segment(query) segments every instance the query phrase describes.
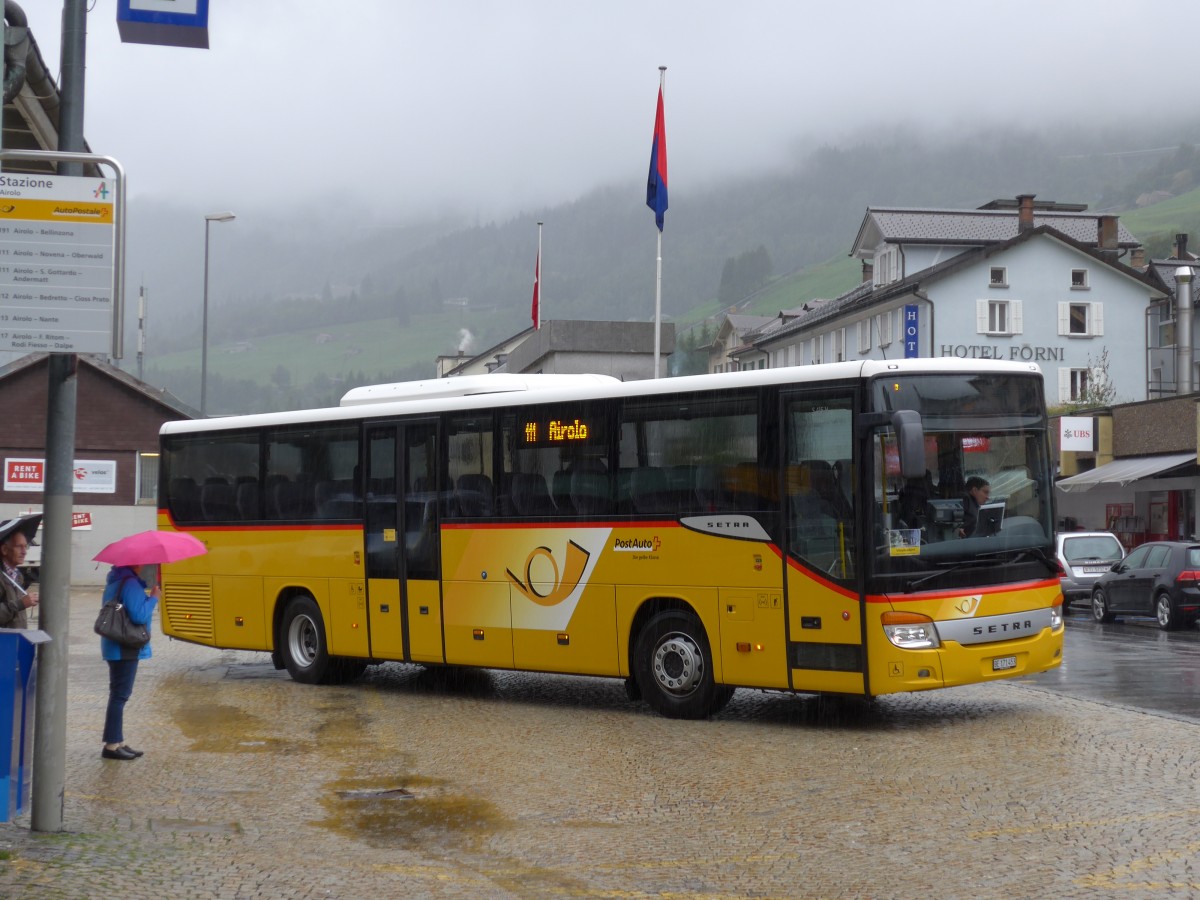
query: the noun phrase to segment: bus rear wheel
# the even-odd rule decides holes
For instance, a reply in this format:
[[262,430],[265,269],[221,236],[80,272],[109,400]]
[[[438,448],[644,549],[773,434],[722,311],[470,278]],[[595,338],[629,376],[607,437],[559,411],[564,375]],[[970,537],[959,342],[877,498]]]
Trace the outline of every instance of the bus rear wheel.
[[645,700],[655,711],[669,718],[690,719],[704,718],[721,709],[733,694],[732,689],[714,683],[712,657],[707,638],[700,620],[692,613],[680,610],[667,610],[655,614],[640,631],[634,650],[638,685]]
[[328,683],[336,680],[339,669],[334,659],[328,654],[324,625],[320,610],[313,598],[307,595],[299,595],[289,600],[285,608],[280,625],[280,644],[285,665],[291,677],[296,681],[308,684]]

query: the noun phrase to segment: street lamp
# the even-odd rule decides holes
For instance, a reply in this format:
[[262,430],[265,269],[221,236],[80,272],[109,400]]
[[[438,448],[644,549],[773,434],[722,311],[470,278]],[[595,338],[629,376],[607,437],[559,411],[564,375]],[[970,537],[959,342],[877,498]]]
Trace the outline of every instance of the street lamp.
[[206,404],[208,333],[208,293],[209,271],[209,238],[210,226],[212,222],[226,222],[231,221],[236,217],[231,211],[221,213],[209,214],[205,215],[205,241],[204,264],[202,335],[200,412],[202,418],[206,416],[207,409]]

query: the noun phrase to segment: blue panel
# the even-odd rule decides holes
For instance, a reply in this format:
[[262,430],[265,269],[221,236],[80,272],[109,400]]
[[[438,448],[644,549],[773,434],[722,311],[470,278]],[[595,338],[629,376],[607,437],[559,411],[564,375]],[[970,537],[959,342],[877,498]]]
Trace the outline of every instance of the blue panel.
[[197,0],[195,14],[130,8],[131,0],[118,0],[117,21],[119,34],[123,42],[202,48],[208,48],[208,0]]

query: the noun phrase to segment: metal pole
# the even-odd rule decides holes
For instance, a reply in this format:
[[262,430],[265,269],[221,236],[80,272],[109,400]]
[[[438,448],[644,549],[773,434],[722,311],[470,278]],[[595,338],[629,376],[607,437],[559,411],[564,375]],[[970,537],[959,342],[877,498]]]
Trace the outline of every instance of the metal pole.
[[209,241],[211,222],[229,222],[237,217],[231,212],[224,212],[205,215],[205,236],[202,329],[201,389],[200,411],[202,419],[207,413],[206,396],[207,374],[208,330]]
[[139,289],[138,316],[137,370],[137,376],[139,381],[143,380],[146,320],[146,298],[144,284]]
[[207,415],[206,397],[207,377],[208,329],[208,292],[209,270],[209,239],[211,219],[206,216],[205,223],[204,263],[203,286],[202,327],[201,383],[200,404],[200,411],[201,419]]
[[[49,358],[45,481],[43,503],[44,554],[40,575],[39,625],[52,639],[38,646],[38,682],[36,688],[35,736],[32,790],[31,825],[33,831],[57,832],[63,830],[67,689],[68,683],[72,497],[77,387],[75,354],[52,353]],[[59,150],[78,153],[85,150],[83,134],[86,39],[86,0],[64,0],[62,21]],[[82,176],[82,163],[59,162],[59,175]]]
[[[653,378],[660,378],[661,310],[662,262],[662,231],[660,227],[657,239],[655,316],[654,323],[654,345]],[[660,92],[665,100],[665,66],[660,66]]]

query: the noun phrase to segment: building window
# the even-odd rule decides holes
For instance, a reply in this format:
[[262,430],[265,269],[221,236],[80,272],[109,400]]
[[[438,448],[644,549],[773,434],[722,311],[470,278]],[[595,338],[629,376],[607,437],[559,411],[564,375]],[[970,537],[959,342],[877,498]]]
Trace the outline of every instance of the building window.
[[892,344],[896,318],[894,310],[889,310],[876,316],[876,329],[879,336],[879,345],[881,349]]
[[877,252],[873,261],[873,280],[875,285],[886,285],[902,278],[899,249],[893,245]]
[[989,282],[989,287],[995,288],[1008,286],[1007,277],[1007,272],[1006,267],[990,267]]
[[846,328],[843,327],[832,332],[832,345],[833,361],[845,361],[846,357],[846,341],[847,339]]
[[1013,300],[990,300],[982,299],[977,301],[977,331],[982,334],[1007,335],[1021,334],[1023,330],[1021,301]]
[[1060,302],[1058,306],[1059,334],[1063,336],[1081,336],[1090,337],[1103,335],[1102,303]]
[[810,346],[810,361],[814,364],[819,364],[821,361],[821,339],[819,336],[811,339]]
[[857,323],[858,335],[858,353],[863,354],[870,352],[871,348],[871,320],[867,319]]
[[1071,272],[1071,289],[1085,290],[1088,289],[1088,269],[1073,269]]
[[137,455],[136,478],[136,505],[154,505],[157,500],[157,490],[159,474],[159,452],[141,452]]
[[1059,369],[1059,386],[1060,402],[1065,403],[1086,401],[1090,388],[1094,386],[1096,373],[1088,368]]

